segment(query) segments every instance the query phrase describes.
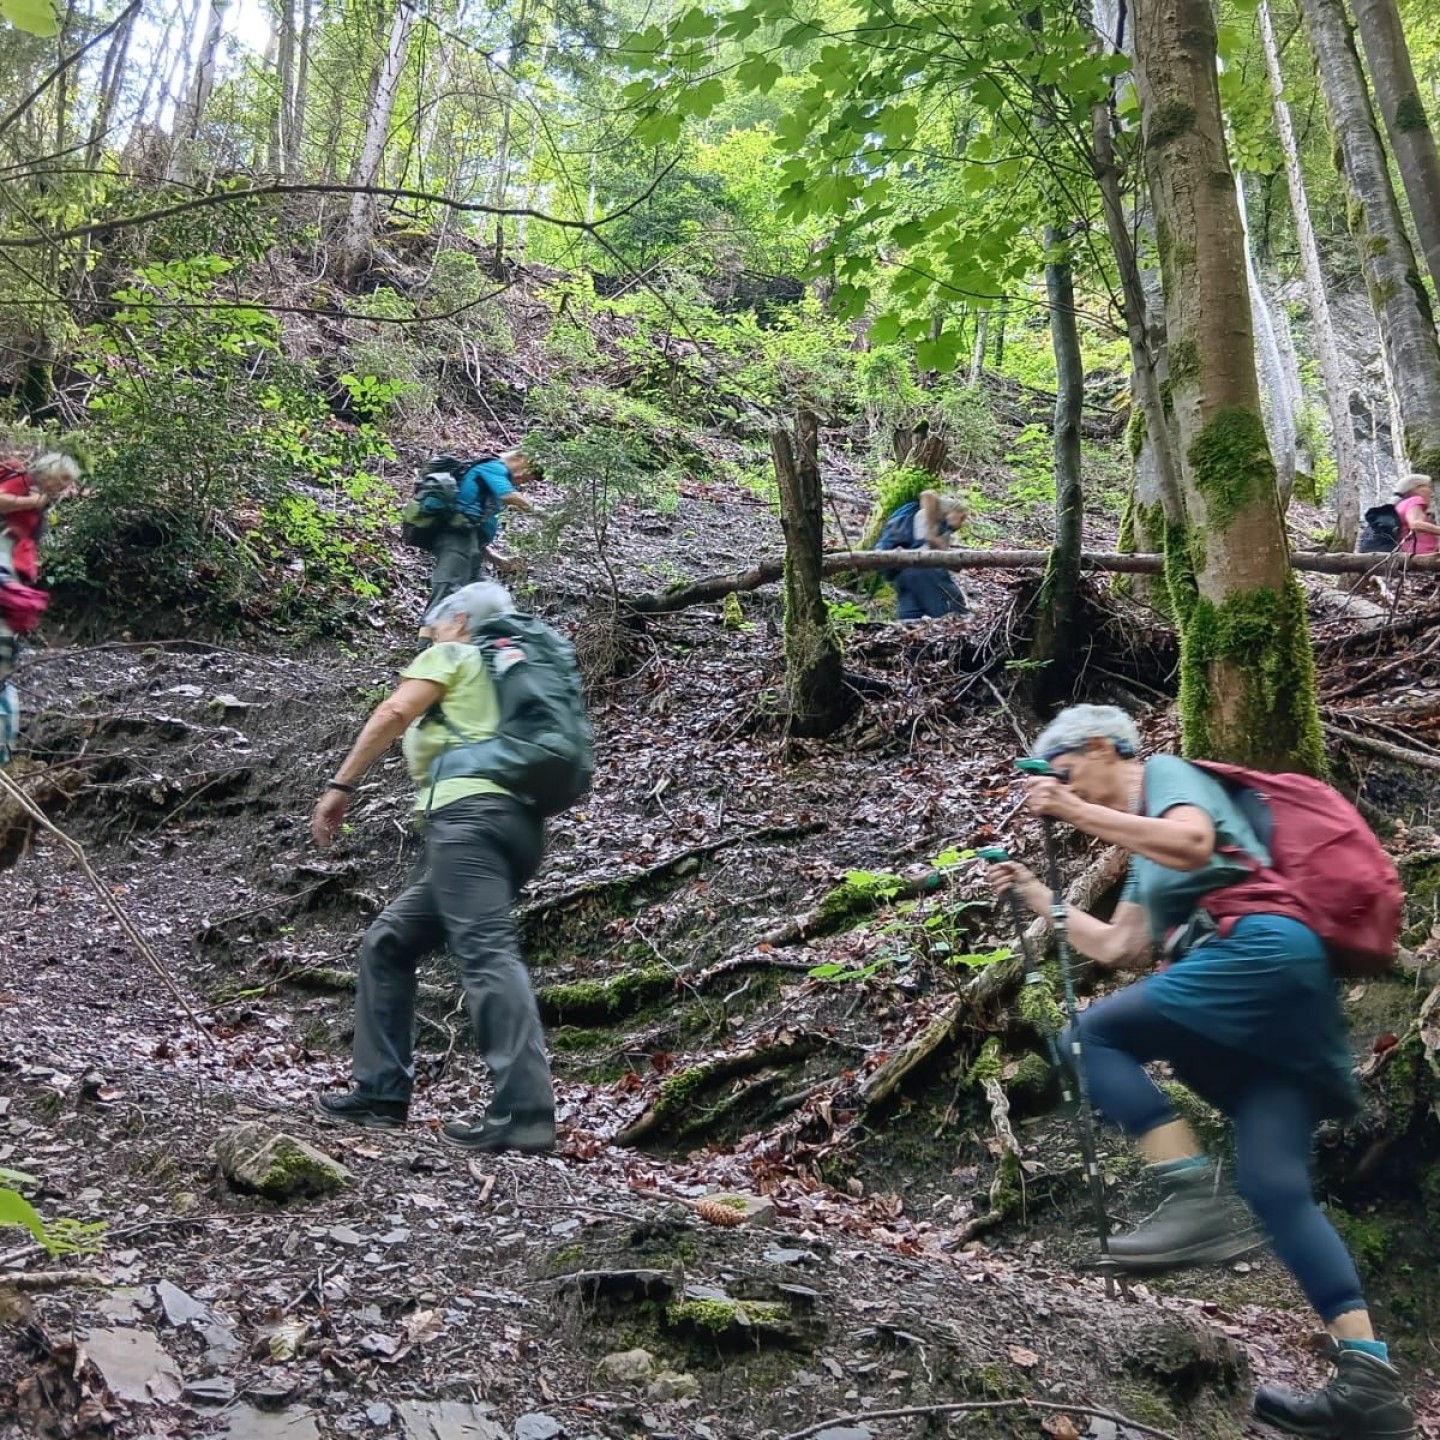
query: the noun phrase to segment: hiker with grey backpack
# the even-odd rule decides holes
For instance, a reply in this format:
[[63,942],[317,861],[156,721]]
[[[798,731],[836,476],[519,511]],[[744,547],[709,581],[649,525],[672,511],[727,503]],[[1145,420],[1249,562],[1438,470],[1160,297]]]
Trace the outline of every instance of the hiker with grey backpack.
[[517,488],[538,473],[522,451],[513,449],[496,456],[462,459],[447,455],[434,457],[425,464],[400,519],[402,542],[428,551],[432,557],[432,573],[421,638],[433,638],[432,616],[441,600],[484,577],[488,566],[505,569],[495,549],[506,507],[541,517],[544,513]]
[[594,770],[593,738],[571,646],[540,619],[515,612],[509,593],[495,581],[465,586],[439,603],[430,618],[436,641],[404,670],[398,689],[378,706],[314,806],[311,835],[323,849],[340,833],[353,796],[368,769],[398,738],[416,791],[415,808],[424,840],[424,855],[406,888],[367,929],[360,950],[352,1063],[353,1089],[315,1097],[314,1108],[321,1119],[383,1130],[405,1126],[414,1082],[413,1050],[418,963],[444,946],[455,959],[477,1047],[489,1070],[494,1097],[483,1119],[445,1123],[441,1139],[470,1151],[549,1151],[555,1144],[554,1094],[538,1010],[521,954],[513,908],[519,891],[536,872],[542,856],[545,821],[588,794]]
[[[1115,707],[1080,705],[1063,711],[1038,738],[1026,783],[1028,805],[1048,829],[1060,822],[1129,851],[1130,872],[1111,921],[1063,907],[1067,942],[1102,970],[1145,969],[1158,951],[1166,962],[1158,971],[1093,1003],[1064,1035],[1061,1051],[1083,1071],[1093,1105],[1135,1141],[1164,1197],[1158,1209],[1133,1232],[1101,1238],[1107,1267],[1139,1274],[1234,1260],[1268,1240],[1326,1326],[1333,1343],[1334,1376],[1316,1393],[1263,1386],[1254,1398],[1257,1418],[1287,1433],[1331,1440],[1413,1440],[1414,1418],[1385,1345],[1375,1337],[1354,1261],[1312,1192],[1311,1157],[1314,1130],[1323,1119],[1352,1116],[1359,1100],[1335,977],[1380,972],[1394,960],[1403,899],[1395,869],[1354,808],[1332,789],[1303,775],[1267,775],[1163,754],[1140,760],[1138,730],[1126,714]],[[1232,1120],[1235,1130],[1235,1184],[1259,1225],[1253,1226],[1182,1118],[1143,1067],[1163,1059],[1181,1082]],[[1053,888],[1008,858],[990,866],[997,895],[1015,894],[1036,915],[1052,914]]]

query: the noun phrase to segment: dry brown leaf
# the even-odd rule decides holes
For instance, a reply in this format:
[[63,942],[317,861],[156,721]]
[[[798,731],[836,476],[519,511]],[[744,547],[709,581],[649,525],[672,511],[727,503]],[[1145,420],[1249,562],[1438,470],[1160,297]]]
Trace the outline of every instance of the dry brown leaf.
[[1041,1420],[1041,1430],[1053,1440],[1081,1440],[1081,1433],[1070,1416],[1064,1413],[1054,1413]]
[[1038,1365],[1040,1358],[1036,1352],[1020,1346],[1010,1346],[1008,1350],[1009,1357],[1016,1366],[1025,1369],[1030,1369]]

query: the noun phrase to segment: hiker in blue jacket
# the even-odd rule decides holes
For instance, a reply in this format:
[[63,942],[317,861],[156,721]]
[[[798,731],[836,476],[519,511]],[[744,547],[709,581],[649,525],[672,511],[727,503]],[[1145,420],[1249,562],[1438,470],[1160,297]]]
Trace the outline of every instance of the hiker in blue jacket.
[[[896,508],[887,519],[875,548],[883,550],[947,549],[952,546],[952,537],[960,532],[967,519],[967,509],[960,499],[925,489],[917,499]],[[887,572],[897,594],[897,619],[906,620],[968,613],[968,605],[952,574],[946,570],[915,567]]]
[[497,559],[491,549],[499,534],[503,510],[507,507],[535,515],[543,514],[516,486],[533,477],[534,469],[520,450],[510,450],[496,458],[477,461],[462,474],[457,482],[454,520],[437,533],[432,544],[433,568],[425,615],[420,634],[423,639],[433,638],[430,618],[439,602],[463,587],[483,579],[488,561]]
[[[1098,1000],[1077,1021],[1092,1103],[1136,1142],[1165,1199],[1136,1230],[1109,1239],[1110,1258],[1122,1269],[1144,1272],[1232,1260],[1268,1239],[1333,1337],[1335,1373],[1326,1388],[1312,1393],[1265,1385],[1254,1398],[1257,1418],[1288,1433],[1338,1440],[1412,1440],[1415,1423],[1386,1347],[1375,1336],[1354,1261],[1312,1192],[1311,1139],[1320,1120],[1352,1115],[1358,1098],[1343,1015],[1324,945],[1312,929],[1285,914],[1249,913],[1222,934],[1199,904],[1207,894],[1250,877],[1246,856],[1268,866],[1272,857],[1229,792],[1214,776],[1172,755],[1138,759],[1140,739],[1133,721],[1116,707],[1079,705],[1061,712],[1033,747],[1055,775],[1027,781],[1029,809],[1131,852],[1129,875],[1110,922],[1070,908],[1066,924],[1072,946],[1102,969],[1142,969],[1163,949],[1169,966]],[[1143,1066],[1164,1059],[1183,1084],[1234,1121],[1237,1187],[1264,1230],[1259,1234],[1226,1193],[1191,1129]],[[1000,895],[1014,888],[1037,916],[1050,914],[1051,890],[1023,866],[1008,861],[991,867],[990,881]]]

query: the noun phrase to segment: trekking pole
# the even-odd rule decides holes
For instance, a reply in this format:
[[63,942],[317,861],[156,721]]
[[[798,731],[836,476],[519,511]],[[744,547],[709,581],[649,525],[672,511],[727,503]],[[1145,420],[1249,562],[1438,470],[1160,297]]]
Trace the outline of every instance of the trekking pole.
[[[1011,885],[1004,894],[1014,923],[1022,959],[1026,986],[1049,985],[1031,946],[1028,934],[1028,919],[1017,888]],[[1066,1105],[1073,1103],[1069,1079],[1069,1069],[1063,1062],[1058,1037],[1054,1028],[1043,1028],[1042,1033],[1051,1062],[1056,1071]],[[979,848],[975,853],[978,858],[989,864],[1006,863],[1012,858],[1004,847],[992,847]]]
[[[1094,1210],[1100,1254],[1100,1267],[1105,1270],[1107,1296],[1113,1298],[1115,1291],[1114,1272],[1109,1253],[1109,1227],[1102,1179],[1100,1174],[1094,1120],[1083,1056],[1067,927],[1067,908],[1063,892],[1058,848],[1052,819],[1041,816],[1047,864],[1047,881],[1051,894],[1051,918],[1060,970],[1070,1037],[1070,1048],[1078,1095],[1078,1119],[1077,1130]],[[1054,773],[1048,761],[1027,757],[1014,762],[1015,768],[1028,777],[1053,777]]]

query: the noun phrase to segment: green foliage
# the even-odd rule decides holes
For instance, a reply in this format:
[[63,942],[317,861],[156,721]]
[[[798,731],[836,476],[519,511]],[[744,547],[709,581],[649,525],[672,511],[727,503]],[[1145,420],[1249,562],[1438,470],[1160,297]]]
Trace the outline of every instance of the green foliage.
[[1053,443],[1048,426],[1033,423],[1023,427],[1013,438],[1004,460],[1017,477],[1009,489],[1013,498],[1028,504],[1054,504],[1055,488]]
[[20,31],[43,38],[48,38],[57,35],[60,29],[60,12],[53,0],[0,0],[0,17]]
[[[152,607],[227,616],[265,589],[267,606],[284,611],[297,604],[303,592],[366,597],[378,593],[388,569],[375,541],[389,523],[393,502],[367,464],[394,454],[375,427],[399,394],[396,381],[361,373],[343,376],[342,387],[362,422],[347,426],[327,412],[310,376],[280,352],[276,319],[257,307],[230,303],[216,293],[235,263],[216,255],[147,264],[114,293],[115,314],[84,335],[79,364],[92,383],[88,407],[96,423],[83,437],[92,459],[85,495],[64,507],[45,563],[50,580],[77,599],[130,590]],[[274,585],[261,579],[271,561],[299,569]]]
[[[17,1226],[26,1229],[37,1243],[52,1257],[95,1254],[101,1247],[107,1226],[105,1222],[79,1222],[67,1217],[48,1222],[15,1190],[0,1187],[0,1227]],[[19,1172],[0,1171],[0,1178],[15,1177]]]

